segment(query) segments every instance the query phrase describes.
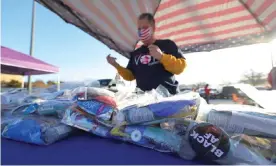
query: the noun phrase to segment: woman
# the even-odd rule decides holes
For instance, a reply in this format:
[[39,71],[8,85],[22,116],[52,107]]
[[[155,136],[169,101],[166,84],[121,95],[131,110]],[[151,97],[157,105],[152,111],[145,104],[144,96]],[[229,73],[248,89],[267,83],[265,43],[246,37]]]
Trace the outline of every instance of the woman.
[[204,89],[205,93],[205,98],[207,103],[209,104],[210,92],[209,86],[210,85],[206,84]]
[[126,68],[121,66],[116,62],[116,58],[109,56],[107,58],[108,63],[115,67],[120,75],[127,81],[131,81],[136,79],[137,87],[143,91],[149,91],[153,89],[156,89],[159,85],[163,85],[171,94],[176,94],[178,91],[178,83],[173,75],[177,74],[178,75],[182,73],[186,67],[186,61],[181,52],[173,41],[169,40],[160,40],[156,39],[154,35],[155,29],[155,21],[153,15],[149,13],[144,13],[139,16],[138,21],[138,35],[143,44],[141,47],[130,53],[130,59],[128,64]]

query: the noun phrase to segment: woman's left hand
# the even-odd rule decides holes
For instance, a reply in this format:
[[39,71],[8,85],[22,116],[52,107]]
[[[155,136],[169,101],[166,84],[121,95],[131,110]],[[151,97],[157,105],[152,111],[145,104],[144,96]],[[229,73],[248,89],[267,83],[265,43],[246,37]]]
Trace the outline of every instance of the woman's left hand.
[[160,50],[158,46],[154,45],[150,45],[148,46],[149,50],[151,56],[158,60],[162,60],[161,59],[163,55],[162,51]]

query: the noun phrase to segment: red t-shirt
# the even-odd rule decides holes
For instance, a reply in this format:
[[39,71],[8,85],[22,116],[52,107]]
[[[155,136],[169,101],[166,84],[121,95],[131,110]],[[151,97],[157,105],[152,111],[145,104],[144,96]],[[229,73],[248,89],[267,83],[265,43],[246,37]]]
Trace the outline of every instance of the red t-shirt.
[[208,95],[210,94],[210,89],[207,87],[205,87],[205,94]]

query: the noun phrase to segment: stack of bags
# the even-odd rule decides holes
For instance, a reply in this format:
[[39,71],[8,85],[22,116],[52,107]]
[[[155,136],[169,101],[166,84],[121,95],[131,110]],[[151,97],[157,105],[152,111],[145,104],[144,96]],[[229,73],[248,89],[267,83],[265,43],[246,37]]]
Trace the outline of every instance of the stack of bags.
[[[73,133],[73,129],[79,129],[101,137],[129,142],[140,146],[153,149],[162,152],[177,154],[182,158],[191,160],[200,157],[215,161],[220,164],[270,164],[275,153],[275,136],[276,134],[272,128],[275,128],[275,116],[260,113],[256,114],[234,111],[230,112],[221,108],[213,108],[203,102],[199,95],[192,92],[173,96],[166,96],[167,93],[161,93],[154,91],[139,94],[119,95],[104,89],[85,87],[81,87],[71,91],[67,95],[63,94],[50,97],[46,100],[24,104],[14,109],[7,115],[2,118],[2,137],[42,145],[48,145],[69,136]],[[260,129],[257,127],[264,128],[268,123],[272,130]],[[253,127],[249,123],[245,123],[247,118]],[[262,148],[260,151],[261,143],[262,141]],[[197,121],[193,120],[197,117]]]
[[[132,102],[124,108],[119,110],[115,100],[114,99],[114,94],[104,89],[88,88],[86,92],[78,95],[78,99],[75,105],[71,108],[67,109],[62,120],[63,123],[80,129],[102,137],[121,140],[140,145],[141,146],[158,150],[164,152],[177,152],[180,148],[181,137],[161,128],[159,125],[162,120],[176,118],[187,118],[185,117],[195,118],[197,112],[198,104],[196,100],[189,100],[181,99],[181,97],[167,98],[158,101],[153,100],[151,104],[141,105],[140,101],[135,102],[140,104],[135,104]],[[139,97],[142,100],[149,95],[145,94]]]
[[61,123],[59,119],[52,117],[46,117],[34,115],[30,115],[26,116],[14,116],[7,118],[2,119],[1,124],[2,130],[1,128],[2,136],[2,137],[18,141],[40,145],[47,145],[51,144],[68,136],[72,133],[73,129],[70,127]]
[[[132,102],[134,98],[130,97],[131,100],[128,106],[124,103],[125,107],[119,110],[120,106],[116,106],[113,94],[107,91],[93,89],[88,88],[86,92],[78,95],[78,99],[75,105],[71,108],[67,109],[62,120],[63,123],[105,138],[115,139],[135,144],[144,147],[153,149],[162,152],[171,153],[176,154],[182,158],[191,160],[197,157],[202,157],[208,160],[212,160],[220,164],[271,164],[264,156],[231,137],[222,129],[211,124],[204,122],[200,123],[193,120],[197,114],[199,106],[199,98],[194,98],[187,94],[181,94],[171,97],[164,98],[156,97],[149,97],[147,93],[134,99],[139,101],[139,97],[143,102],[148,96],[150,101],[143,105],[141,101]],[[101,91],[101,97],[94,94],[100,94]]]
[[73,106],[67,109],[64,114],[62,121],[62,123],[66,124],[85,131],[90,132],[96,135],[103,137],[108,137],[109,131],[112,126],[112,117],[117,113],[116,107],[116,103],[114,99],[115,95],[114,93],[104,89],[94,88],[85,88],[83,92],[76,93],[75,99],[76,101]]
[[276,115],[275,111],[246,105],[239,105],[222,104],[218,105],[213,105],[209,106],[209,110],[202,111],[196,120],[211,123],[225,130],[230,137],[237,142],[244,144],[247,148],[253,151],[257,152],[271,162],[276,163],[276,130],[274,130],[276,127]]
[[[34,96],[28,96],[22,99],[22,101],[18,104],[14,105],[5,111],[1,111],[2,115],[1,120],[1,133],[2,137],[14,140],[40,145],[48,145],[69,136],[75,130],[71,127],[60,122],[65,110],[66,110],[73,105],[75,101],[67,99],[56,99],[61,96],[62,96],[63,92],[58,92],[45,97],[41,98]],[[46,97],[49,99],[47,101]]]

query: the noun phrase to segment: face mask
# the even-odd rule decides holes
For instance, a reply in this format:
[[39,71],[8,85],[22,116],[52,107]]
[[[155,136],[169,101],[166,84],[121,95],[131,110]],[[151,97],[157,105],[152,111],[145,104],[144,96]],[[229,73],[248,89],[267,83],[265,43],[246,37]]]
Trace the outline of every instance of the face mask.
[[147,27],[149,28],[145,28],[138,30],[138,36],[140,40],[144,43],[150,40],[152,36],[153,32],[151,27]]

